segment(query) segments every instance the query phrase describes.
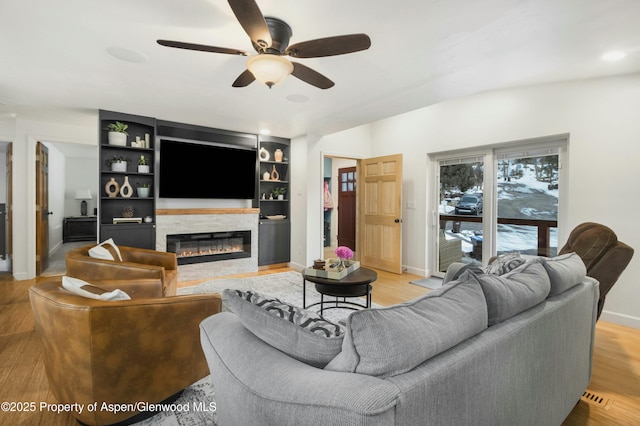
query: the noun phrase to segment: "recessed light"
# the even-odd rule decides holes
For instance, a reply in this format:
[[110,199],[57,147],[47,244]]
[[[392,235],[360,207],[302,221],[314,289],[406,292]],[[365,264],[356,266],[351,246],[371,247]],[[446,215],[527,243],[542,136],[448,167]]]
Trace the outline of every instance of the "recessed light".
[[290,94],[292,95],[288,95],[286,99],[290,101],[290,102],[299,103],[303,103],[307,102],[311,99],[310,98],[304,95],[300,94]]
[[140,63],[146,61],[146,57],[141,53],[131,50],[123,48],[115,47],[111,47],[106,50],[110,55],[116,58],[127,62]]
[[604,61],[611,62],[620,60],[626,57],[626,53],[622,51],[611,51],[602,55],[601,58]]
[[268,129],[264,128],[259,131],[259,133],[262,135],[270,135],[271,133],[272,132]]

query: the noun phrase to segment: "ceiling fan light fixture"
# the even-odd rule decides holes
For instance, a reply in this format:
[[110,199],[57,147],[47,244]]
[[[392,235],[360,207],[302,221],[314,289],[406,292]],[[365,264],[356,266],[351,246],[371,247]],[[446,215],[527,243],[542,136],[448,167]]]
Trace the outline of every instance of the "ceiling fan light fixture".
[[282,82],[288,75],[292,73],[294,68],[292,63],[285,58],[272,54],[260,54],[256,56],[250,57],[247,62],[247,68],[259,82],[266,84],[269,88]]

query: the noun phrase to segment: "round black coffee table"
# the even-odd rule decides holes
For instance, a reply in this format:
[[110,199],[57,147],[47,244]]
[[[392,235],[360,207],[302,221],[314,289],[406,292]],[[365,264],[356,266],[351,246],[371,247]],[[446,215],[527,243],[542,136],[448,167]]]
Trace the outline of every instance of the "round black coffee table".
[[[371,296],[372,288],[371,283],[377,280],[377,274],[374,270],[363,267],[360,268],[339,280],[331,279],[308,275],[302,272],[303,280],[303,308],[308,308],[313,306],[320,305],[320,315],[322,315],[325,305],[331,305],[325,309],[334,309],[339,308],[356,310],[362,308],[371,308]],[[321,301],[306,306],[306,281],[314,282],[316,290],[321,294]],[[345,300],[348,297],[360,297],[366,295],[366,304],[362,304]],[[336,301],[324,301],[324,295],[336,297]],[[338,300],[342,297],[342,301]]]

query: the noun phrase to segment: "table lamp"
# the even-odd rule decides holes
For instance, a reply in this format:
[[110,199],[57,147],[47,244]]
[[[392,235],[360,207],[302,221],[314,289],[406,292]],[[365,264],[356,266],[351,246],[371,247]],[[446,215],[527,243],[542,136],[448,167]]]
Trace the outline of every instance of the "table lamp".
[[82,200],[80,205],[81,207],[81,216],[87,216],[87,204],[86,200],[92,199],[91,192],[89,189],[78,189],[80,190],[76,190],[75,197],[76,200]]

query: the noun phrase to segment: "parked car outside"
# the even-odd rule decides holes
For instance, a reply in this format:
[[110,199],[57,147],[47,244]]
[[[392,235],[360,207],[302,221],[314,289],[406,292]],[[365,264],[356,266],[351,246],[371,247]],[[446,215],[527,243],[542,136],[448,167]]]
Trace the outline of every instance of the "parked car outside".
[[455,214],[466,214],[477,215],[483,211],[483,199],[482,194],[464,194],[461,198],[457,205],[455,207]]

